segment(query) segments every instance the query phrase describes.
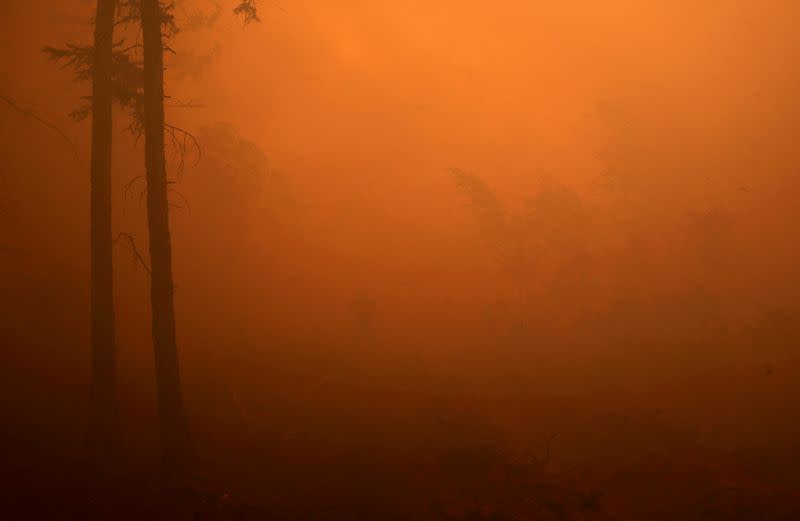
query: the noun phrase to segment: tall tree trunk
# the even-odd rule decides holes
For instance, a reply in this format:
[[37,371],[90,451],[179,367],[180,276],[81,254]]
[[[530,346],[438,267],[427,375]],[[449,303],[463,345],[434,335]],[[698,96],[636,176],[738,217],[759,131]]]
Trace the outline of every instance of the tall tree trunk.
[[148,224],[150,241],[152,329],[155,359],[162,462],[165,471],[172,475],[182,472],[188,462],[189,445],[188,428],[183,404],[176,339],[173,292],[172,257],[169,224],[169,212],[164,144],[164,82],[163,47],[161,29],[162,12],[159,0],[142,0],[142,22],[144,53],[144,109],[145,131],[145,160],[147,187]]
[[116,0],[97,0],[94,39],[95,55],[93,65],[92,88],[92,131],[90,185],[91,213],[90,235],[91,251],[91,330],[92,360],[89,423],[89,445],[94,457],[98,463],[108,462],[117,448],[119,432],[117,412],[115,324],[113,294],[111,206],[112,101],[112,45]]

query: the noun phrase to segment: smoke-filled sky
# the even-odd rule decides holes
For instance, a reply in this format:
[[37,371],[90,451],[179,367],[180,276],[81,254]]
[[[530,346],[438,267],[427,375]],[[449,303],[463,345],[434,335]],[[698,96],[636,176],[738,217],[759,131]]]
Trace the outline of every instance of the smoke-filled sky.
[[[261,23],[244,26],[228,0],[176,1],[175,17],[182,30],[169,41],[166,82],[168,122],[197,137],[168,142],[177,302],[180,351],[187,360],[189,386],[201,387],[212,362],[231,371],[213,378],[235,380],[235,368],[274,361],[278,350],[342,364],[392,356],[439,384],[438,373],[500,373],[507,384],[525,387],[524,367],[559,368],[545,378],[558,392],[573,393],[594,385],[693,394],[695,380],[710,389],[755,382],[765,364],[787,364],[778,396],[788,396],[798,356],[786,346],[797,322],[797,201],[800,42],[795,25],[800,9],[797,1],[505,1],[261,0]],[[44,57],[42,46],[90,42],[93,2],[86,0],[5,0],[0,25],[0,129],[0,251],[14,292],[34,286],[41,302],[77,290],[76,297],[55,308],[75,313],[74,338],[84,338],[88,263],[88,121],[73,122],[68,115],[91,90]],[[118,108],[114,138],[114,231],[135,237],[138,250],[146,253],[142,142],[127,132],[130,116]],[[127,366],[148,372],[147,276],[124,239],[115,248],[120,351]],[[41,303],[32,296],[27,309],[5,299],[3,306],[29,318]],[[63,356],[82,368],[81,351]]]

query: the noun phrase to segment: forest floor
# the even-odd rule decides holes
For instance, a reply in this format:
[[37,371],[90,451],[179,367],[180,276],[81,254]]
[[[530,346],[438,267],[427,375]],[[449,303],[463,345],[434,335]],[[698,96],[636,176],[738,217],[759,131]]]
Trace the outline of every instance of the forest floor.
[[[343,462],[336,471],[330,466],[314,476],[314,469],[294,469],[297,475],[280,482],[280,472],[266,472],[263,482],[255,475],[252,481],[266,492],[260,497],[244,501],[233,491],[201,491],[201,487],[164,487],[146,471],[99,479],[83,466],[34,457],[7,462],[5,469],[9,482],[4,486],[7,499],[0,513],[3,519],[231,521],[259,520],[324,521],[438,520],[447,521],[583,520],[652,521],[728,520],[735,521],[794,521],[800,518],[800,489],[766,470],[764,455],[698,453],[679,457],[654,455],[651,459],[610,470],[576,468],[554,473],[534,464],[512,464],[486,450],[482,453],[456,454],[431,464],[356,465]],[[302,472],[308,472],[308,489],[303,486]]]

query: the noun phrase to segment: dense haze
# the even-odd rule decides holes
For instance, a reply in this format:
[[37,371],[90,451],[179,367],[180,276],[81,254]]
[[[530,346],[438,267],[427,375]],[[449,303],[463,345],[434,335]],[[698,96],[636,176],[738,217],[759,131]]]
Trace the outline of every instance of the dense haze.
[[[784,0],[544,2],[276,0],[259,4],[261,23],[244,27],[226,0],[181,0],[174,10],[182,31],[170,40],[166,63],[166,120],[197,138],[167,141],[178,337],[187,406],[195,443],[220,482],[256,496],[247,455],[255,446],[285,454],[346,451],[403,450],[478,438],[514,451],[537,451],[554,432],[553,467],[618,464],[654,451],[739,450],[796,455],[800,428],[800,317],[797,237],[800,98],[799,3]],[[81,444],[88,391],[89,123],[68,116],[92,90],[42,55],[43,46],[90,42],[94,4],[88,0],[5,0],[0,30],[0,253],[3,422],[13,439],[41,440],[69,453]],[[129,133],[130,115],[117,108],[114,138],[114,252],[122,425],[126,447],[148,461],[157,438],[149,322],[148,275],[131,244],[147,259],[142,143]],[[789,483],[799,483],[796,469],[782,469]]]

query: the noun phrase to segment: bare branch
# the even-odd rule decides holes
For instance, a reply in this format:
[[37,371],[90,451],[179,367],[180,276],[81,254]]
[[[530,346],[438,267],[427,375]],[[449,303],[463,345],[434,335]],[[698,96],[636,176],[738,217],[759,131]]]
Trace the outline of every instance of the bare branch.
[[151,274],[151,269],[137,248],[134,236],[132,234],[125,232],[120,232],[114,242],[116,245],[121,239],[126,239],[129,244],[131,250],[133,254],[134,258],[140,265],[144,267],[148,274]]
[[179,191],[175,189],[168,189],[168,193],[175,193],[179,197],[182,202],[182,204],[171,203],[171,207],[179,209],[187,209],[187,211],[191,212],[191,208],[187,198]]
[[[129,181],[125,186],[123,192],[124,197],[126,198],[133,193],[133,187],[137,181],[144,181],[144,176],[136,176]],[[141,194],[145,192],[143,190],[140,194],[140,200],[141,198]]]
[[[192,133],[174,125],[169,124],[165,124],[165,129],[171,140],[173,145],[180,155],[178,174],[182,173],[185,163],[185,156],[187,149],[188,142],[190,142],[197,152],[197,158],[194,163],[194,165],[198,164],[202,157],[202,150],[198,140]],[[179,134],[182,138],[177,138]]]
[[68,136],[55,125],[37,115],[36,113],[29,109],[24,109],[17,104],[9,97],[4,95],[0,95],[0,99],[1,99],[14,109],[22,114],[35,120],[59,134],[68,144],[70,147],[76,160],[79,159],[79,155],[75,146]]

